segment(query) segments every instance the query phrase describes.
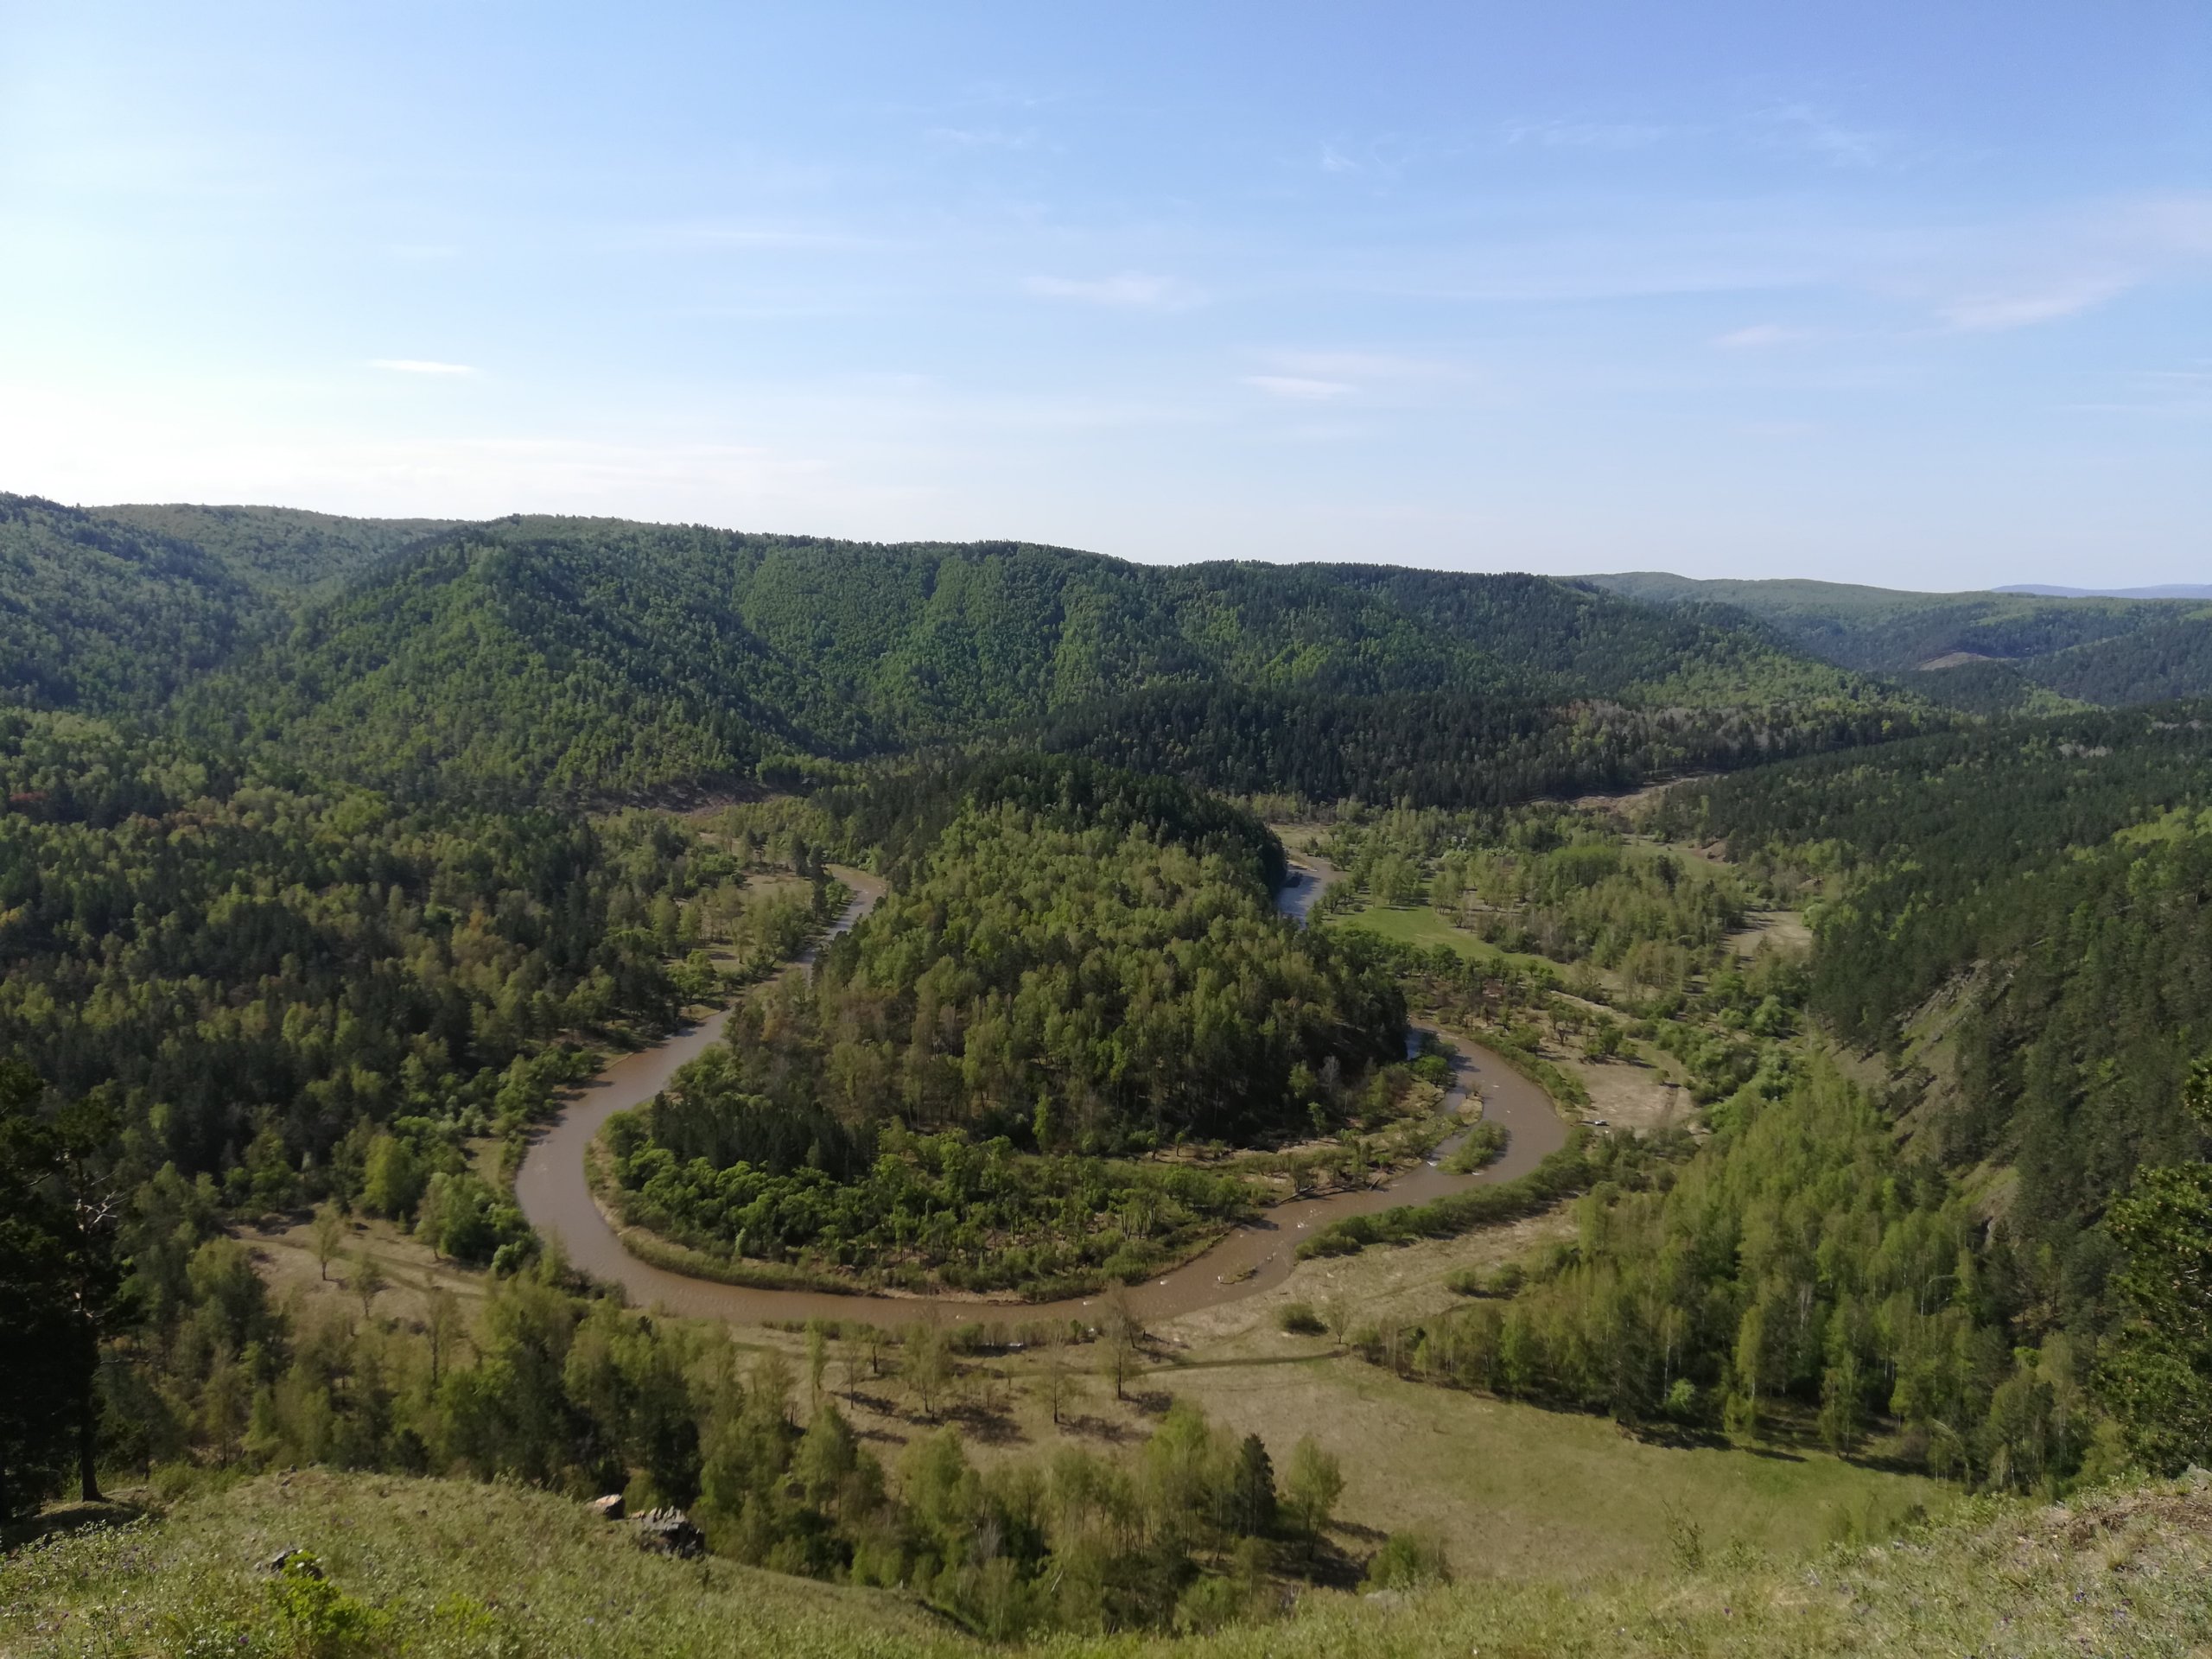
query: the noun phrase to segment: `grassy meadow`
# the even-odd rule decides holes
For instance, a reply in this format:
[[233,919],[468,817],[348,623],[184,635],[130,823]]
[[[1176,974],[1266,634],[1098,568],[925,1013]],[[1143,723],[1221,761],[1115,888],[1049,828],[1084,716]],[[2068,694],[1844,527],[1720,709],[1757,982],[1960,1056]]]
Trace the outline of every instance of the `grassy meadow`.
[[[264,1476],[190,1500],[166,1516],[54,1535],[0,1559],[0,1651],[10,1655],[538,1655],[613,1659],[767,1655],[798,1659],[978,1654],[992,1650],[896,1594],[831,1587],[710,1560],[685,1562],[639,1551],[620,1527],[594,1520],[576,1503],[518,1487],[318,1471]],[[1376,1598],[1307,1590],[1279,1620],[1178,1638],[1061,1636],[1022,1650],[1045,1655],[1180,1655],[1191,1659],[1294,1659],[1346,1654],[1569,1659],[1580,1656],[1690,1656],[2196,1654],[2212,1638],[2212,1488],[2202,1476],[2145,1488],[2096,1491],[2051,1507],[1983,1501],[1891,1544],[1839,1546],[1811,1559],[1786,1560],[1742,1546],[1681,1560],[1669,1574],[1610,1573],[1570,1586],[1547,1580],[1488,1579]],[[262,1565],[291,1548],[313,1552],[327,1577],[302,1594]]]

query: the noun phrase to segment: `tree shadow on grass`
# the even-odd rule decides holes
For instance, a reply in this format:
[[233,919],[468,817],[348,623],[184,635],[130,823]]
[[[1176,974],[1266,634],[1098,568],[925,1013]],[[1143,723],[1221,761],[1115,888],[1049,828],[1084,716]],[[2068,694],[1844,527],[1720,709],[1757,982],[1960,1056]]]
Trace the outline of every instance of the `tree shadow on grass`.
[[111,1499],[95,1503],[73,1502],[52,1504],[36,1515],[0,1527],[0,1548],[15,1548],[55,1536],[124,1524],[150,1512],[144,1505],[123,1500]]
[[942,1415],[957,1425],[966,1438],[986,1444],[998,1446],[1025,1443],[1027,1438],[1008,1410],[973,1402],[966,1402],[948,1408]]
[[1104,1440],[1116,1445],[1123,1444],[1135,1438],[1133,1431],[1126,1424],[1088,1414],[1070,1414],[1064,1417],[1061,1427],[1065,1433]]

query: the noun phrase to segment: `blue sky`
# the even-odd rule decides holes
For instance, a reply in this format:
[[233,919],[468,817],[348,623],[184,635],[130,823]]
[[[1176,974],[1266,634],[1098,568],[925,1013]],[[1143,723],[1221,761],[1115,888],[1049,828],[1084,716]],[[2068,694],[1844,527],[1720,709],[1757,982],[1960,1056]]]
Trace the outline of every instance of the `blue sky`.
[[1346,558],[1459,568],[1811,575],[1914,587],[2205,580],[2212,547],[2212,5],[2192,3],[1071,6],[39,5],[0,3],[0,483],[70,500],[249,499],[371,513],[595,512],[879,538],[1012,537],[1155,560]]

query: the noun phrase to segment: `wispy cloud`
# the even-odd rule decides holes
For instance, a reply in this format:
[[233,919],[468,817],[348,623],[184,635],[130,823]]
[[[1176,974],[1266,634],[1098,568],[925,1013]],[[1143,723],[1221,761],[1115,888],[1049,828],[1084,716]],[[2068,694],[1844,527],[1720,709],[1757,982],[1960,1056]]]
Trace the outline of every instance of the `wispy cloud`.
[[1809,331],[1772,323],[1762,323],[1725,333],[1714,338],[1710,343],[1718,348],[1732,351],[1756,350],[1796,343],[1810,338]]
[[2118,272],[2078,277],[2044,287],[1974,296],[1946,307],[1942,315],[1949,327],[1962,332],[1996,332],[2064,320],[2101,305],[2134,285],[2133,278]]
[[1606,123],[1554,119],[1508,124],[1503,134],[1510,145],[1622,151],[1646,148],[1669,137],[1671,130],[1664,126],[1625,123]]
[[1895,144],[1891,135],[1847,125],[1825,110],[1806,102],[1789,102],[1772,106],[1763,113],[1759,123],[1770,134],[1785,143],[1806,149],[1839,166],[1866,167],[1876,165],[1888,157]]
[[368,366],[383,371],[415,375],[438,376],[472,376],[479,372],[472,365],[428,359],[372,359]]
[[1244,376],[1243,383],[1274,397],[1290,402],[1306,404],[1325,403],[1350,395],[1356,390],[1353,385],[1341,382],[1301,377],[1276,375]]
[[1141,309],[1179,309],[1198,302],[1198,290],[1176,278],[1137,272],[1127,272],[1101,278],[1033,277],[1027,285],[1032,292],[1043,296],[1115,308]]
[[1458,142],[1444,135],[1384,131],[1357,137],[1341,137],[1322,143],[1319,165],[1323,172],[1334,175],[1362,178],[1385,184],[1399,181],[1415,164],[1446,156],[1459,147]]

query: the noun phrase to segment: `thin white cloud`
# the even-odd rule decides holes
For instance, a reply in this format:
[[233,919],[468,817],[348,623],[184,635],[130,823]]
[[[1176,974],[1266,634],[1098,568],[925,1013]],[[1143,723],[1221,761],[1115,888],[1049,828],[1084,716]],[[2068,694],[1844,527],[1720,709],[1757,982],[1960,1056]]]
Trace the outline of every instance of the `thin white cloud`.
[[383,371],[416,375],[438,376],[472,376],[479,372],[472,365],[428,359],[372,359],[369,366]]
[[2077,278],[2042,288],[1972,296],[1947,307],[1942,315],[1951,328],[1962,332],[1997,332],[2059,321],[2091,310],[2133,286],[2133,279],[2124,275],[2110,274]]
[[1351,174],[1361,170],[1358,163],[1344,155],[1334,144],[1324,143],[1319,165],[1324,172],[1338,175]]
[[1711,342],[1715,347],[1731,351],[1762,349],[1798,342],[1809,337],[1808,331],[1771,323],[1764,323],[1744,327],[1716,336]]
[[1029,280],[1030,291],[1046,296],[1122,308],[1177,309],[1197,302],[1197,292],[1188,285],[1173,278],[1137,272],[1128,272],[1093,280],[1039,276]]
[[1276,398],[1292,402],[1309,404],[1328,402],[1351,394],[1356,388],[1343,382],[1294,376],[1258,375],[1244,377],[1243,383]]
[[1885,159],[1894,144],[1889,135],[1847,126],[1815,105],[1802,102],[1780,105],[1766,111],[1762,123],[1788,143],[1805,148],[1839,166],[1871,167]]

